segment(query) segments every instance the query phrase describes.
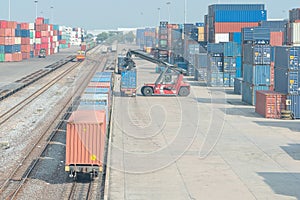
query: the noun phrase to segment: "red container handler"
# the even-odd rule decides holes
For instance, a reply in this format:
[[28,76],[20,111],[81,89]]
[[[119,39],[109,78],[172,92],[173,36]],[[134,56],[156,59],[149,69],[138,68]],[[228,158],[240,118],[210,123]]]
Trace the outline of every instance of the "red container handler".
[[281,117],[281,110],[285,110],[286,108],[286,99],[287,99],[286,95],[274,91],[262,90],[260,91],[256,91],[256,97],[255,112],[261,115],[266,118],[280,119]]
[[71,175],[75,175],[76,173],[81,172],[86,173],[101,172],[104,160],[104,156],[106,135],[106,115],[104,110],[78,110],[73,112],[69,119],[67,123],[66,140],[66,154],[65,171],[69,172]]

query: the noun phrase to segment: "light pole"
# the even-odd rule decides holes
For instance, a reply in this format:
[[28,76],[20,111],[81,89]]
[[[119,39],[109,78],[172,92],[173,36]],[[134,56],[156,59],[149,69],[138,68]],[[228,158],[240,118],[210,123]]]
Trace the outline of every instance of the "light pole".
[[8,3],[8,16],[9,14],[8,18],[10,22],[11,19],[11,0],[9,0]]
[[36,17],[34,18],[37,18],[37,5],[38,1],[36,0],[34,1],[35,5],[36,13]]
[[160,23],[160,8],[157,8],[158,12],[158,26]]
[[170,23],[170,6],[171,2],[168,2],[166,3],[168,7],[168,23]]
[[186,23],[187,17],[187,0],[184,0],[184,25]]
[[53,8],[55,7],[52,6],[50,7],[51,11],[51,23],[53,24],[54,23],[53,14]]

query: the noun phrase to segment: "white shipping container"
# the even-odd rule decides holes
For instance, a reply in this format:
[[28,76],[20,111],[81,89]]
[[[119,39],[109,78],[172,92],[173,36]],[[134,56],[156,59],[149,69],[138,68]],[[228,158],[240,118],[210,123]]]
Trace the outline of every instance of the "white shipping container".
[[48,48],[48,55],[51,55],[50,50],[52,49]]
[[215,43],[225,42],[229,42],[229,33],[216,33],[215,36]]
[[29,23],[29,30],[34,30],[35,28],[35,24],[33,23]]
[[30,39],[30,44],[34,44],[35,40],[34,39]]
[[15,37],[15,43],[13,44],[21,44],[21,37]]
[[299,22],[297,23],[292,23],[292,31],[291,29],[292,37],[292,43],[295,44],[300,44],[300,24]]
[[50,31],[50,36],[53,36],[53,31]]
[[58,53],[58,47],[55,47],[54,49],[54,53]]
[[35,43],[37,44],[41,44],[41,38],[35,38]]
[[53,42],[57,42],[58,41],[58,37],[57,36],[53,36]]

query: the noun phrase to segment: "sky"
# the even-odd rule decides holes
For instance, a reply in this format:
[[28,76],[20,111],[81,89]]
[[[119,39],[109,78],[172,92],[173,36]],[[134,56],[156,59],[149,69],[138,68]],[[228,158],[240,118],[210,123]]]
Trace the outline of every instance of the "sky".
[[[171,23],[184,23],[184,0],[96,0],[38,0],[37,4],[32,0],[0,0],[0,20],[9,20],[9,1],[10,3],[10,17],[12,21],[23,22],[34,22],[36,14],[36,4],[37,6],[37,15],[42,17],[49,18],[51,23],[73,27],[81,27],[87,30],[104,29],[129,28],[146,27],[153,27],[158,25],[159,17],[160,12],[160,20],[168,20],[170,16]],[[300,0],[263,0],[259,1],[245,0],[186,0],[187,4],[187,23],[203,22],[204,16],[207,13],[208,5],[220,3],[259,3],[264,4],[268,14],[268,19],[288,19],[288,10],[295,8],[300,7]],[[166,2],[170,2],[169,6]],[[170,15],[168,11],[170,9]]]

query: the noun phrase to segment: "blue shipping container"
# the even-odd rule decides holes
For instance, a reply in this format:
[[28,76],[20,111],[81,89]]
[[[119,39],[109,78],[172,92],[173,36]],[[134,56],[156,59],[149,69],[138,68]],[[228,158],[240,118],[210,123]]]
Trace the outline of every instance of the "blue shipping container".
[[208,57],[207,53],[201,53],[200,55],[199,53],[199,57],[198,66],[200,68],[207,68],[208,64]]
[[271,32],[284,32],[286,28],[288,21],[289,20],[279,20],[277,21],[262,21],[260,22],[260,26],[263,27],[269,28]]
[[21,37],[26,38],[30,37],[30,30],[21,30]]
[[137,75],[136,70],[125,70],[127,71],[122,71],[121,76],[121,89],[136,89],[137,85]]
[[96,77],[95,79],[95,77],[91,79],[91,82],[111,82],[111,78],[109,77],[98,77],[100,78]]
[[300,47],[274,47],[275,49],[275,56],[274,54],[275,60],[275,67],[285,68],[291,70],[300,70]]
[[19,29],[15,29],[15,37],[21,37],[21,30]]
[[234,83],[234,93],[237,94],[241,95],[242,93],[242,86],[243,78],[235,78]]
[[4,48],[5,53],[14,53],[15,52],[14,45],[5,45]]
[[271,59],[271,47],[270,45],[266,45],[248,44],[244,44],[243,53],[243,63],[251,64],[256,65],[270,65]]
[[208,63],[208,67],[209,71],[216,72],[222,72],[223,70],[223,56],[214,57],[210,55],[209,54]]
[[223,53],[224,51],[224,56],[229,57],[241,56],[241,45],[237,44],[239,43],[233,42],[225,42],[224,44],[224,48]]
[[246,28],[242,28],[242,39],[243,41],[247,41],[262,42],[260,43],[265,42],[267,44],[269,43],[270,39],[270,28],[262,27],[244,27]]
[[270,85],[270,65],[253,65],[244,63],[243,66],[243,75],[244,81],[255,85]]
[[256,99],[256,91],[261,90],[269,90],[269,86],[259,86],[253,85],[247,82],[243,81],[242,86],[242,101],[252,105],[255,105]]
[[84,92],[86,94],[106,94],[110,93],[110,92],[109,88],[86,88]]
[[210,53],[224,53],[224,43],[208,43],[207,46],[207,52]]
[[242,58],[243,57],[239,56],[237,57],[236,58],[236,76],[237,78],[242,77]]
[[109,97],[108,94],[83,94],[80,99],[80,105],[86,105],[91,103],[91,102],[95,104],[102,105],[108,105],[109,101]]
[[240,32],[236,32],[232,33],[233,35],[233,42],[235,42],[239,44],[243,43],[242,42],[242,33]]
[[216,10],[215,13],[215,22],[258,22],[262,21],[267,20],[267,11],[265,10]]
[[222,87],[224,86],[223,79],[223,72],[214,72],[208,71],[207,74],[207,84],[212,87]]
[[290,100],[290,105],[288,105],[288,108],[291,112],[292,110],[293,117],[296,119],[300,119],[300,95],[289,95],[288,94],[287,99]]
[[224,10],[264,10],[265,8],[264,4],[212,4],[214,5],[209,5],[209,11]]
[[234,87],[235,73],[225,72],[223,74],[223,85],[226,87]]
[[0,54],[4,54],[5,52],[5,46],[4,45],[0,45]]
[[236,70],[236,58],[234,57],[224,57],[223,67],[224,65],[223,70],[225,72],[235,72]]
[[291,71],[286,68],[275,67],[274,70],[274,77],[275,91],[278,92],[285,94],[300,95],[300,82],[299,84],[300,78],[300,70],[295,70]]

